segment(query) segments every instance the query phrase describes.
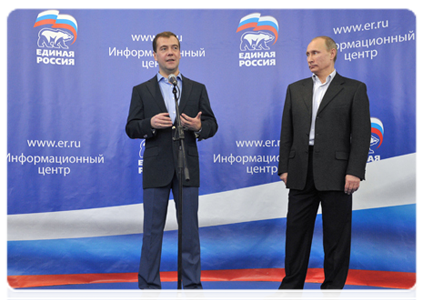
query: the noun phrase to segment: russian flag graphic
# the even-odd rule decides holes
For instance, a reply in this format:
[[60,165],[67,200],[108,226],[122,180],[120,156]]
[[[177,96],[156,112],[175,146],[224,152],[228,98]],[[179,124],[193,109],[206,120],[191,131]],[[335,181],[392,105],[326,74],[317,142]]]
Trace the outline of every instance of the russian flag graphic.
[[39,13],[35,22],[34,27],[45,25],[52,25],[52,28],[66,29],[72,32],[74,36],[74,40],[73,40],[72,44],[76,41],[78,32],[78,27],[76,19],[70,15],[64,14],[59,14],[59,10],[47,10]]
[[384,129],[383,124],[379,119],[375,118],[371,118],[371,133],[376,135],[379,138],[380,142],[378,148],[380,147],[383,141],[384,133]]
[[52,27],[53,28],[59,28],[66,29],[72,32],[74,36],[74,40],[72,43],[72,45],[75,41],[77,37],[77,24],[76,19],[69,15],[58,15],[56,22]]
[[255,28],[257,25],[260,18],[260,13],[252,13],[242,18],[239,23],[237,31],[238,32],[248,28]]
[[264,17],[260,17],[256,27],[255,27],[254,31],[265,30],[272,31],[275,36],[275,40],[273,44],[277,41],[278,37],[279,28],[277,20],[273,17],[269,16],[262,16]]
[[274,17],[270,16],[264,16],[262,17],[260,13],[253,13],[248,15],[247,15],[240,20],[238,27],[236,32],[237,32],[250,28],[254,28],[253,31],[267,30],[272,32],[275,36],[274,45],[278,38],[279,26],[277,21]]
[[36,27],[44,25],[52,25],[56,23],[57,18],[59,14],[59,11],[57,10],[48,10],[38,14],[34,27]]

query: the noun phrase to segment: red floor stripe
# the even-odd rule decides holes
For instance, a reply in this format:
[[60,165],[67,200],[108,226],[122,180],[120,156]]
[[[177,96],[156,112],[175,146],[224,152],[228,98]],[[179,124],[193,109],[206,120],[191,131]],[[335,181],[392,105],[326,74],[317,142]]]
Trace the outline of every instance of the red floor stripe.
[[[104,274],[80,274],[58,275],[30,275],[8,276],[9,285],[13,288],[24,288],[81,284],[104,283],[137,282],[137,273],[106,273]],[[408,289],[412,288],[416,282],[416,273],[376,271],[356,270],[350,270],[346,284],[351,285],[381,287],[389,288]],[[202,271],[202,281],[269,281],[280,282],[285,273],[283,269],[243,269],[239,270],[206,270]],[[321,283],[324,279],[323,269],[309,269],[307,275],[306,282],[313,283]],[[162,282],[173,282],[177,281],[177,272],[161,272],[161,278]]]

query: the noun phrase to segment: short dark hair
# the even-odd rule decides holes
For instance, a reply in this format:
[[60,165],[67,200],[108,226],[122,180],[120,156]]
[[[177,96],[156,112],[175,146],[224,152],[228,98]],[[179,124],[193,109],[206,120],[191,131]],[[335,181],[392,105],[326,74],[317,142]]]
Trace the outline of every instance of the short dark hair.
[[180,42],[176,35],[173,33],[169,31],[167,31],[157,34],[153,40],[153,50],[156,54],[157,50],[157,39],[161,37],[168,38],[172,37],[172,36],[176,38],[177,39],[179,48],[180,48]]

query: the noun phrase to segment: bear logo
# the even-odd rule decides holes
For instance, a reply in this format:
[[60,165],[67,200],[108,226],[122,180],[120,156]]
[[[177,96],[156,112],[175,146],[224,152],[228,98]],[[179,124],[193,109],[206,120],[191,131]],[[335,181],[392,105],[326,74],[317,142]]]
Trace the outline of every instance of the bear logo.
[[258,32],[247,32],[242,35],[241,40],[240,49],[241,51],[245,51],[250,50],[248,51],[257,50],[267,50],[271,49],[266,44],[272,41],[273,41],[275,37],[271,34],[260,31]]
[[40,30],[38,34],[38,39],[37,43],[38,47],[57,48],[61,48],[66,49],[70,48],[65,43],[73,39],[73,35],[61,30],[54,30],[49,28],[45,28],[41,30]]

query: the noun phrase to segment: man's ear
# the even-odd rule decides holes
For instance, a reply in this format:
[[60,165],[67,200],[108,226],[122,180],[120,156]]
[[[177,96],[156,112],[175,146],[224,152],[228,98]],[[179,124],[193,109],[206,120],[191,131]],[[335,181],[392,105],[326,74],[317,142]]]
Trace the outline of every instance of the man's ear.
[[331,52],[331,59],[334,60],[336,56],[337,52],[338,51],[334,48],[332,48],[330,52]]

